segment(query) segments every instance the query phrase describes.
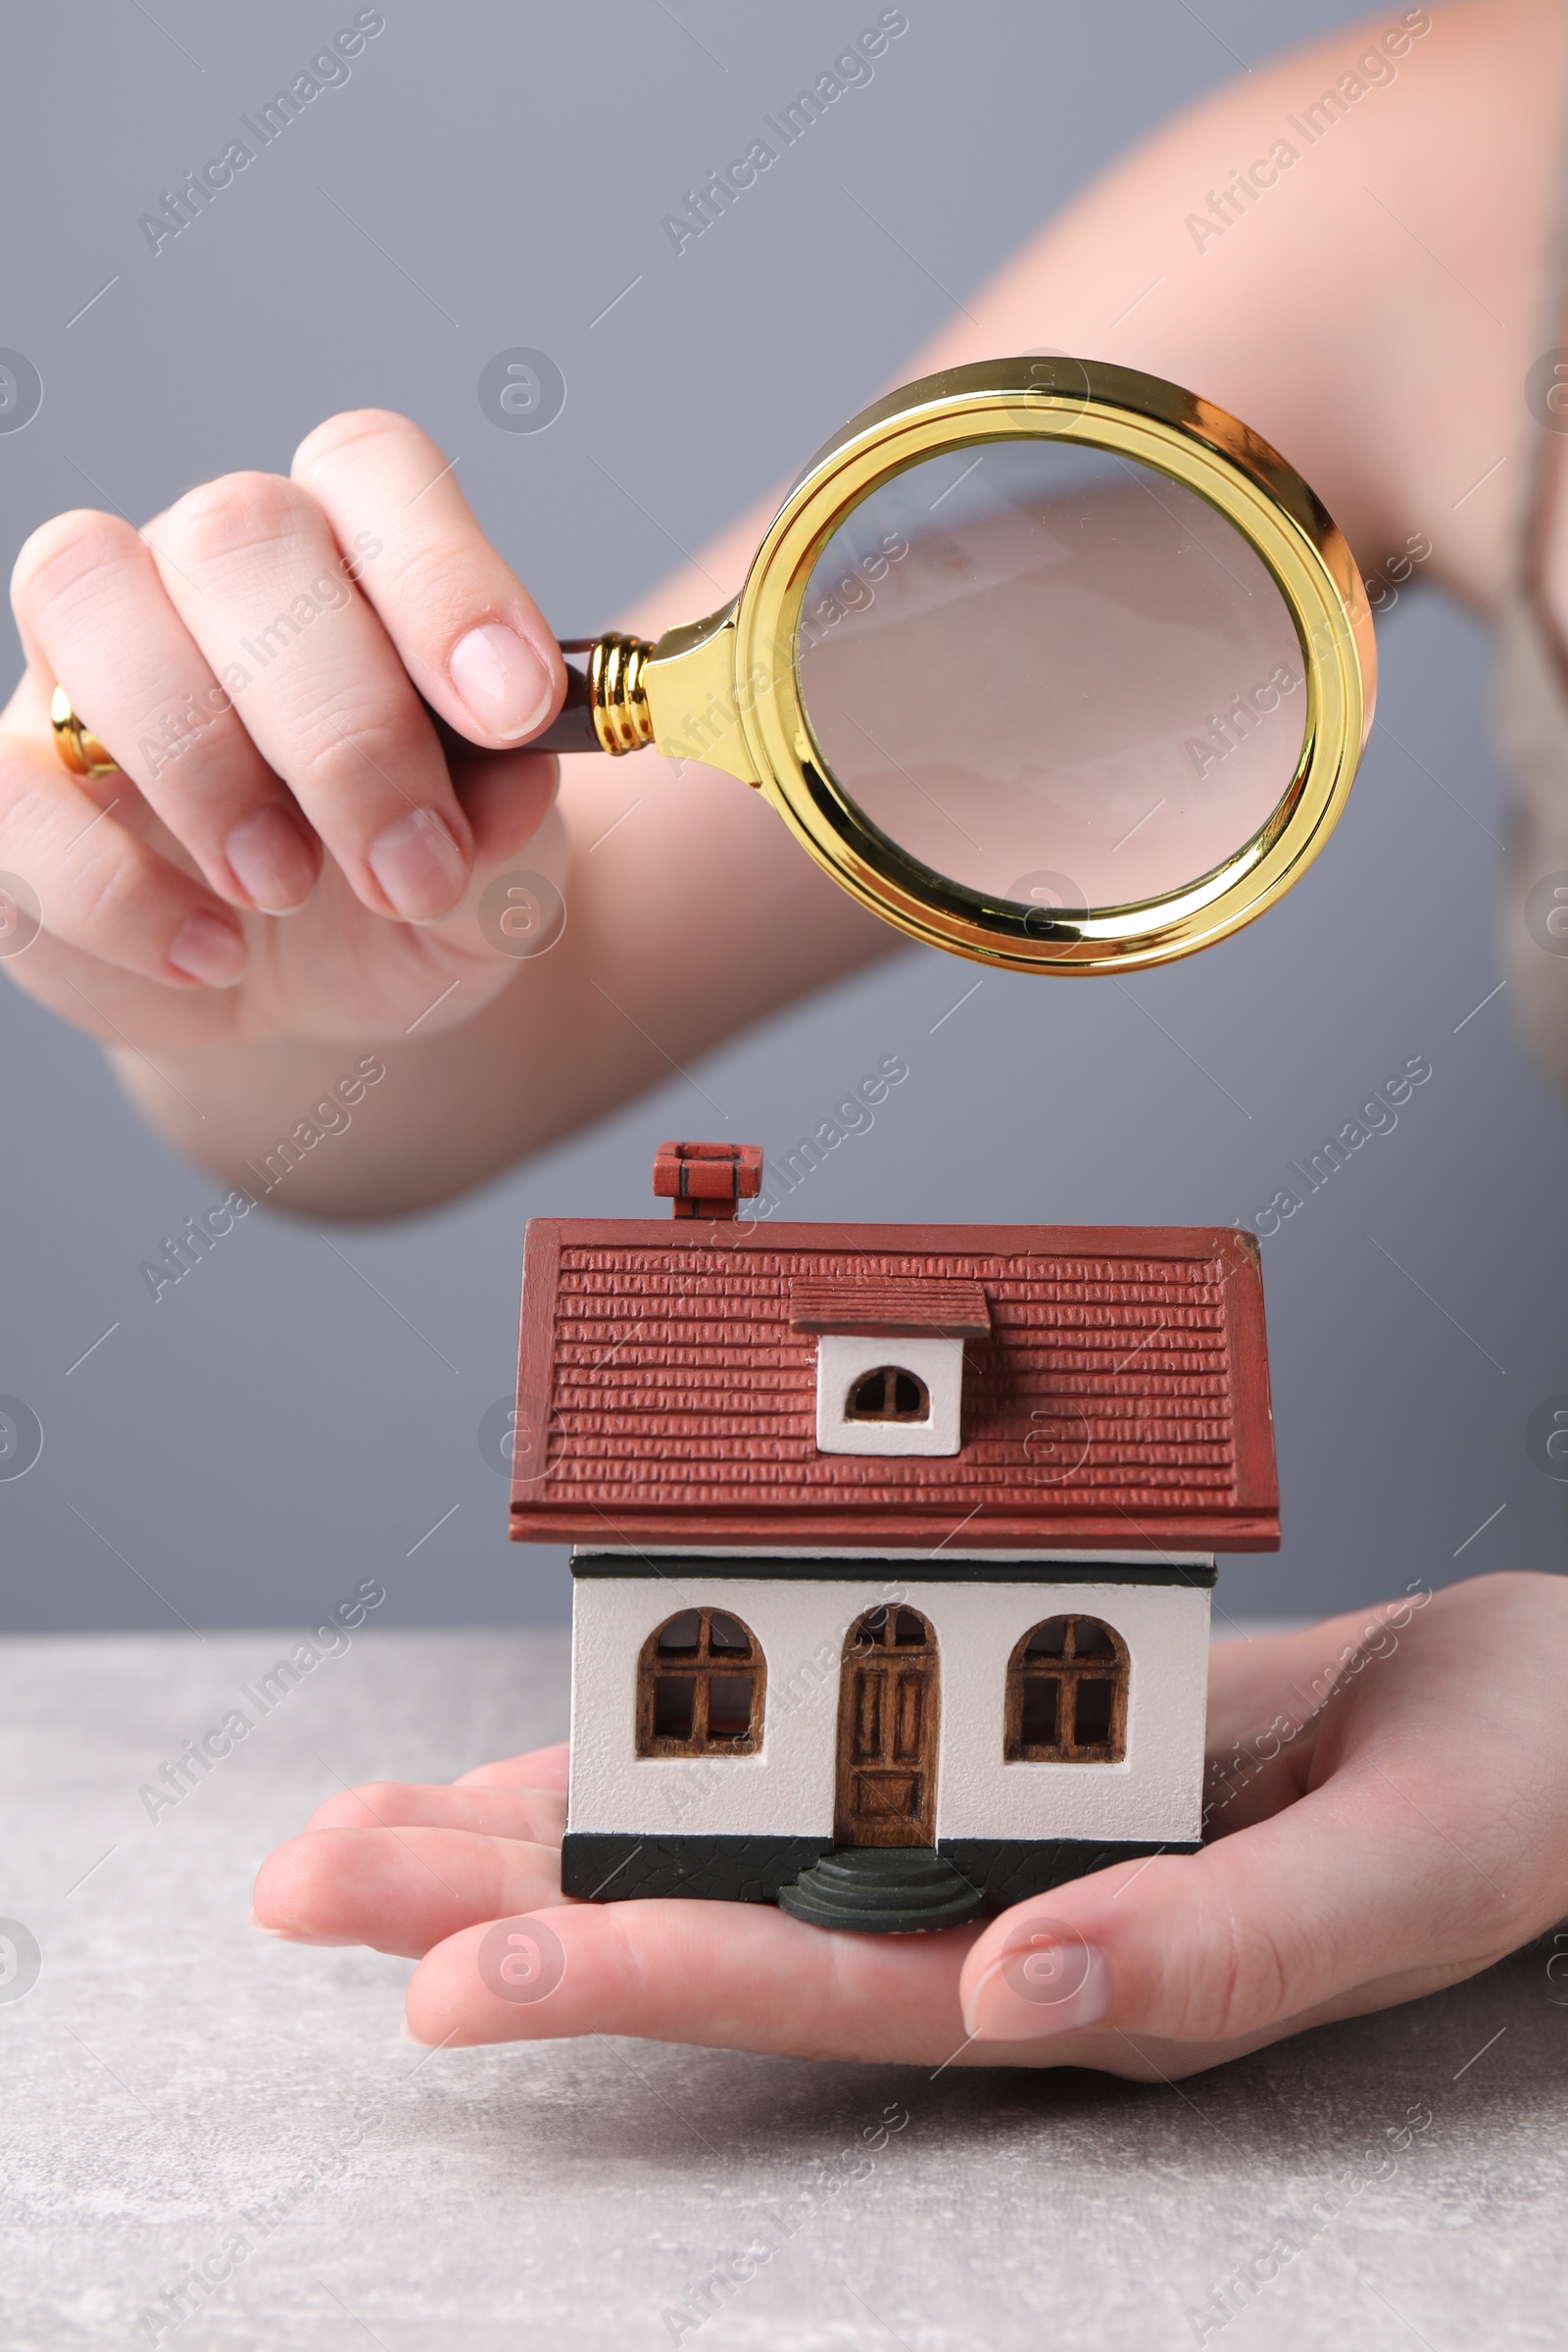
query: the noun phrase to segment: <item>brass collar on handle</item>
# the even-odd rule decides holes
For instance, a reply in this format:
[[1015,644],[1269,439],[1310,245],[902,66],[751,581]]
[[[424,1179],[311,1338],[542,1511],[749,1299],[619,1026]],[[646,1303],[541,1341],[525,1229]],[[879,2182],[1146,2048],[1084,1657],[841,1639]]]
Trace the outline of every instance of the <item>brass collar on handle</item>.
[[654,648],[644,639],[610,631],[595,643],[587,668],[590,712],[594,729],[603,752],[616,756],[653,745],[655,738],[645,691],[644,670]]

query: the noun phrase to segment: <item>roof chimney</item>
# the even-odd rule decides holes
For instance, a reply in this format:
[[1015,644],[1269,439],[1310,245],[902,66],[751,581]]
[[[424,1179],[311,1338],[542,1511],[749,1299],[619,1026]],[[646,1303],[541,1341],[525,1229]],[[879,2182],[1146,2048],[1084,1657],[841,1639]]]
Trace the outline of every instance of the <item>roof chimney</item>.
[[761,1186],[762,1154],[761,1147],[722,1143],[667,1141],[659,1145],[654,1163],[653,1190],[656,1197],[671,1199],[674,1217],[718,1220],[734,1219],[738,1199],[758,1197]]

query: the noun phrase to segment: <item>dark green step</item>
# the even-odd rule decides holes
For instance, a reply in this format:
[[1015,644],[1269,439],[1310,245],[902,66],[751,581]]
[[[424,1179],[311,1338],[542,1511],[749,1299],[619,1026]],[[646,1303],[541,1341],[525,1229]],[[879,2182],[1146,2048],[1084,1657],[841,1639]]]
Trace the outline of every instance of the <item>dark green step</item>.
[[818,1927],[851,1932],[898,1934],[928,1932],[963,1924],[981,1909],[984,1897],[955,1865],[933,1849],[912,1847],[856,1847],[837,1849],[808,1869],[778,1895],[779,1907],[792,1916]]

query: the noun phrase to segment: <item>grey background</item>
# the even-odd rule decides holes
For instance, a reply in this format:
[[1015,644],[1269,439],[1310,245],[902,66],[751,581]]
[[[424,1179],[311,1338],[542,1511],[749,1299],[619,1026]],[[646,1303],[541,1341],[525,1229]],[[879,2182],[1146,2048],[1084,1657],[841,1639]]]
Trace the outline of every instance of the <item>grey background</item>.
[[[1561,1493],[1525,1456],[1526,1418],[1564,1377],[1563,1109],[1522,1058],[1496,987],[1500,789],[1482,708],[1488,645],[1473,620],[1407,594],[1382,634],[1381,730],[1335,841],[1305,883],[1267,921],[1201,958],[1124,985],[1015,980],[915,951],[739,1040],[692,1072],[449,1211],[393,1228],[318,1231],[255,1214],[155,1307],[136,1266],[220,1190],[150,1138],[119,1098],[91,1045],[0,987],[0,1391],[26,1398],[46,1430],[38,1466],[0,1490],[0,1621],[15,1629],[297,1623],[376,1574],[390,1623],[561,1620],[567,1607],[563,1554],[506,1545],[504,1483],[480,1459],[475,1430],[510,1379],[524,1215],[646,1212],[654,1142],[714,1128],[785,1152],[864,1070],[900,1052],[911,1076],[799,1196],[802,1216],[1178,1222],[1243,1219],[1408,1055],[1435,1068],[1400,1117],[1263,1248],[1287,1537],[1280,1556],[1227,1566],[1218,1598],[1233,1613],[1300,1615],[1477,1569],[1561,1564]],[[595,626],[801,460],[1061,200],[1148,126],[1250,59],[1354,16],[1329,0],[1147,0],[908,8],[910,31],[715,229],[676,258],[660,219],[877,12],[811,0],[771,12],[692,0],[572,8],[387,5],[387,30],[193,226],[154,258],[136,217],[294,74],[353,9],[281,0],[263,13],[163,0],[8,15],[0,45],[7,260],[0,335],[41,369],[44,407],[25,431],[0,437],[0,547],[66,505],[112,504],[139,520],[198,479],[241,465],[285,467],[298,437],[335,409],[377,402],[416,416],[458,460],[468,498],[564,634]],[[517,344],[550,352],[567,377],[566,409],[546,434],[502,433],[478,409],[484,362]]]

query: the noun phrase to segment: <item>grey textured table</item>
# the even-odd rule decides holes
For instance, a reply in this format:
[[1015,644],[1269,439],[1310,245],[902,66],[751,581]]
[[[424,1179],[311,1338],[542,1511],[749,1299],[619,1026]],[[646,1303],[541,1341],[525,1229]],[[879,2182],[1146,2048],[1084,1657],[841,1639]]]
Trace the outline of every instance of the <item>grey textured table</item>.
[[[6,1812],[0,1909],[38,1938],[42,1974],[24,1998],[0,2001],[5,2097],[6,2352],[147,2344],[162,2297],[199,2265],[231,2273],[160,2338],[185,2352],[222,2347],[536,2352],[579,2346],[1013,2348],[1048,2344],[1134,2352],[1202,2340],[1236,2347],[1559,2345],[1568,2339],[1568,2175],[1563,2132],[1568,1996],[1540,1945],[1452,1993],[1304,2037],[1180,2087],[1137,2086],[1086,2075],[856,2069],[604,2039],[422,2055],[398,2037],[405,1963],[368,1953],[276,1946],[245,1926],[254,1865],[342,1778],[444,1776],[564,1731],[566,1643],[564,1635],[366,1633],[288,1694],[202,1786],[151,1823],[136,1791],[281,1654],[271,1635],[14,1641],[1,1646]],[[1284,2233],[1303,2247],[1221,2328],[1210,2296]],[[1352,2196],[1335,2181],[1417,2108],[1431,2125]],[[783,2239],[775,2257],[724,2296],[701,2283],[761,2234]],[[892,2107],[909,2123],[867,2160],[863,2131]]]

